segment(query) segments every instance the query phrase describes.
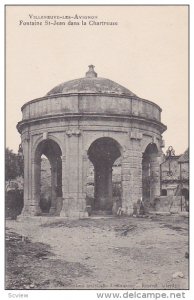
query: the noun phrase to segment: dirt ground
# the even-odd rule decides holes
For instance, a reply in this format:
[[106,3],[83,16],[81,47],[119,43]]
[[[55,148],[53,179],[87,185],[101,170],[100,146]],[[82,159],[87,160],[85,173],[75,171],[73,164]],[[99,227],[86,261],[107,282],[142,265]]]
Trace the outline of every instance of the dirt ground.
[[95,217],[79,220],[57,219],[51,218],[45,222],[45,219],[22,221],[6,220],[6,289],[188,289],[188,218],[173,216],[154,216],[146,218],[120,217]]

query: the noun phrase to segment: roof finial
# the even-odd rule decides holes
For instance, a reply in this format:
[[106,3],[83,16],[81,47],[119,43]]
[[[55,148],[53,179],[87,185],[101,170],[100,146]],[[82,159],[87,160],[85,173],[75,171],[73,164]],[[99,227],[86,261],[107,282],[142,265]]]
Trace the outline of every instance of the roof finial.
[[96,66],[92,65],[89,65],[89,67],[88,65],[89,69],[86,73],[86,77],[88,77],[92,78],[97,77],[97,73],[94,71],[94,67]]

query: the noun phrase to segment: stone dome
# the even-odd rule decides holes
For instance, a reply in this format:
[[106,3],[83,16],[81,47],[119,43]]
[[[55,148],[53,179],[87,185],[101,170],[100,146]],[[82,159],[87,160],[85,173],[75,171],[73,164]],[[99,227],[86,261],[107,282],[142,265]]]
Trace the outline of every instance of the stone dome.
[[26,123],[35,122],[45,122],[51,118],[63,119],[74,118],[74,119],[78,117],[83,119],[92,117],[92,120],[98,122],[99,117],[106,118],[126,118],[139,118],[145,122],[154,122],[155,125],[159,126],[159,130],[164,131],[165,127],[161,122],[161,108],[156,104],[148,100],[139,97],[126,88],[111,80],[97,77],[97,74],[94,70],[94,66],[90,65],[85,77],[65,82],[57,86],[51,90],[43,97],[37,98],[25,103],[22,107],[22,121],[18,123],[18,130],[21,132]]
[[68,81],[60,84],[55,87],[47,93],[47,96],[59,94],[81,93],[101,93],[112,94],[133,96],[136,97],[136,95],[126,88],[119,84],[111,80],[105,78],[97,77],[97,73],[94,70],[94,66],[90,65],[85,77],[73,80]]

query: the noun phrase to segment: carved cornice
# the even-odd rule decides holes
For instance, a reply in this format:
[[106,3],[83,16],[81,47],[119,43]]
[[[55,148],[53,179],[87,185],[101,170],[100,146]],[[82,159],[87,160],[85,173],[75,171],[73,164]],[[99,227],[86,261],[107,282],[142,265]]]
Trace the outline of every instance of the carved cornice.
[[69,137],[75,136],[78,137],[81,135],[81,131],[78,129],[70,129],[66,131],[66,135]]
[[62,114],[50,115],[34,118],[27,119],[20,121],[17,125],[18,132],[21,133],[23,129],[27,126],[35,124],[45,124],[45,122],[50,121],[48,122],[55,121],[74,119],[85,120],[86,117],[87,121],[89,118],[93,120],[95,119],[110,120],[123,121],[124,120],[132,122],[136,122],[154,127],[155,127],[155,129],[160,131],[160,133],[164,132],[167,128],[166,126],[159,121],[147,118],[131,115],[118,114],[92,113],[81,113],[83,114],[75,113],[71,113],[67,114]]
[[132,131],[130,132],[129,133],[130,139],[141,140],[143,136],[141,132],[136,131]]

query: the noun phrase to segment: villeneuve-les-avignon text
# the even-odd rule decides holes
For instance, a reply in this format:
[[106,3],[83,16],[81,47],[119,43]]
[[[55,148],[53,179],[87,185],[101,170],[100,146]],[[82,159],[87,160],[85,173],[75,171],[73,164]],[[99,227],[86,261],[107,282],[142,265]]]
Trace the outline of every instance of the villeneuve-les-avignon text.
[[117,26],[119,22],[107,21],[99,21],[97,16],[76,15],[78,14],[72,15],[37,15],[29,14],[27,19],[20,19],[19,21],[19,25],[22,26],[47,26],[51,25],[57,26],[55,25],[67,26],[71,25],[70,26],[74,25],[77,26],[81,25],[102,26]]

